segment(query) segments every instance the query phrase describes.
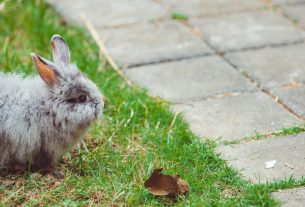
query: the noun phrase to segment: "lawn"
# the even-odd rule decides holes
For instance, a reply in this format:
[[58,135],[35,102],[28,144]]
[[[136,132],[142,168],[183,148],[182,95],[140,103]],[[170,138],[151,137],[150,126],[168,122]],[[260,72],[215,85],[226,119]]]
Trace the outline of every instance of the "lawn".
[[[72,53],[72,59],[84,73],[97,84],[109,102],[101,121],[92,126],[85,138],[85,145],[80,145],[72,152],[66,155],[59,165],[65,171],[65,179],[57,180],[50,176],[40,176],[36,174],[27,173],[20,175],[12,175],[0,178],[0,206],[124,206],[161,206],[165,205],[188,206],[276,206],[277,202],[270,198],[270,192],[280,188],[285,188],[304,184],[304,180],[297,182],[292,179],[263,185],[254,185],[241,179],[236,171],[230,167],[214,153],[215,143],[211,141],[201,141],[191,132],[181,115],[176,116],[169,111],[170,104],[160,99],[149,97],[145,90],[135,87],[130,87],[110,68],[99,58],[98,47],[84,30],[67,24],[53,9],[40,0],[12,0],[2,2],[0,8],[0,70],[7,72],[16,72],[28,75],[36,74],[30,55],[31,51],[51,59],[50,37],[57,32],[67,40]],[[174,175],[178,174],[189,183],[191,190],[188,196],[178,198],[177,202],[152,196],[144,187],[144,183],[154,168],[164,168],[164,173]]]

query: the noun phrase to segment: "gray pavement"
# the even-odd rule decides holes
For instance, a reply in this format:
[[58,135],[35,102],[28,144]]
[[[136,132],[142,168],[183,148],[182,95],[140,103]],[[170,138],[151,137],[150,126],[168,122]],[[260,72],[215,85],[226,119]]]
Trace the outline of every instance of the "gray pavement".
[[305,188],[303,187],[304,188],[299,188],[283,190],[276,192],[272,193],[273,197],[281,201],[283,207],[304,207],[305,199]]
[[[304,174],[305,167],[304,163],[305,157],[304,149],[305,143],[305,133],[292,136],[274,137],[261,140],[251,141],[231,146],[228,145],[217,148],[217,151],[221,153],[226,160],[228,160],[229,165],[237,166],[238,168],[246,178],[256,183],[263,183],[268,181],[272,181],[276,179],[288,179],[292,176],[295,178],[301,178]],[[273,160],[277,160],[276,164],[271,168],[266,168],[266,162],[267,162]]]

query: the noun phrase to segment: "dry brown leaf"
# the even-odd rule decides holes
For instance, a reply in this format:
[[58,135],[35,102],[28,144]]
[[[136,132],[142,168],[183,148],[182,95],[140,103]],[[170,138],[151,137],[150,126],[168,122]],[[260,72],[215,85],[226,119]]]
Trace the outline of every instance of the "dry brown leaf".
[[184,195],[188,193],[189,191],[189,186],[186,181],[183,180],[178,177],[180,176],[163,175],[162,172],[163,168],[159,169],[155,169],[150,177],[144,184],[145,188],[152,194],[158,196],[167,196],[172,198],[176,198],[179,195]]

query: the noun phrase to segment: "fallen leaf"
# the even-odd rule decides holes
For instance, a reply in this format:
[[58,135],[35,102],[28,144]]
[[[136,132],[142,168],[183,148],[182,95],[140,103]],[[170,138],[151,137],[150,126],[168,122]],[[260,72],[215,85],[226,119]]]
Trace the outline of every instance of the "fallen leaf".
[[144,184],[148,191],[154,195],[159,195],[163,196],[173,194],[177,195],[178,193],[178,187],[177,183],[178,179],[179,178],[168,175],[163,175],[162,173],[162,169],[155,169],[149,179]]
[[188,193],[189,191],[189,186],[186,181],[183,180],[178,177],[180,176],[163,175],[162,172],[163,168],[159,169],[155,169],[150,177],[144,184],[145,188],[152,194],[158,196],[167,196],[172,198],[176,198],[179,195],[184,195]]
[[265,168],[268,169],[273,168],[277,162],[276,160],[269,160],[271,161],[266,161],[265,164]]

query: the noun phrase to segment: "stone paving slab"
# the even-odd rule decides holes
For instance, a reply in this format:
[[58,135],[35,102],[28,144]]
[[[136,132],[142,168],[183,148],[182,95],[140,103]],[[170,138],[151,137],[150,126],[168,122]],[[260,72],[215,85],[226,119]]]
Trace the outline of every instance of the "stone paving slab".
[[266,48],[265,49],[226,54],[225,57],[242,71],[246,72],[251,78],[257,82],[264,88],[268,89],[272,94],[276,96],[298,115],[305,118],[305,86],[304,88],[305,80],[305,44],[300,44],[286,47]]
[[305,27],[305,17],[304,13],[305,11],[305,0],[304,0],[304,4],[300,5],[286,6],[283,7],[284,13],[286,14],[294,20],[299,24]]
[[280,206],[285,207],[304,207],[305,201],[305,189],[303,186],[302,188],[298,188],[283,190],[276,192],[272,193],[272,196],[280,201],[282,205]]
[[148,89],[151,95],[158,96],[173,101],[181,101],[185,100],[188,101],[194,99],[200,99],[205,97],[214,96],[219,94],[240,91],[246,91],[255,90],[254,86],[227,63],[217,56],[210,56],[206,57],[202,57],[184,60],[180,61],[149,65],[126,70],[126,75],[137,84]]
[[81,24],[80,18],[80,14],[84,13],[93,24],[97,28],[113,26],[125,24],[130,24],[140,22],[145,22],[162,18],[168,15],[167,14],[166,10],[153,0],[115,0],[111,1],[107,0],[47,0],[47,2],[54,6],[66,19],[78,24]]
[[299,121],[294,118],[285,110],[277,104],[268,96],[261,92],[256,92],[254,93],[242,94],[235,96],[226,96],[221,98],[209,99],[197,102],[188,102],[188,104],[176,104],[173,108],[174,111],[183,112],[186,120],[190,123],[190,127],[192,131],[202,137],[208,137],[206,138],[216,139],[221,137],[221,141],[228,140],[226,141],[238,140],[242,138],[255,135],[257,133],[264,134],[276,131],[289,126],[299,123]]
[[[244,177],[256,183],[262,183],[276,179],[284,179],[292,176],[297,179],[301,177],[305,174],[305,167],[304,163],[305,157],[304,149],[305,143],[305,134],[300,134],[295,136],[290,136],[267,138],[262,140],[252,141],[245,143],[235,145],[219,147],[216,151],[220,153],[223,159],[227,160],[230,165],[238,169]],[[273,168],[265,169],[265,161],[276,160],[277,162]]]
[[305,86],[304,84],[296,83],[296,85],[287,86],[279,88],[275,88],[271,90],[271,93],[278,97],[291,109],[297,114],[305,120]]
[[301,82],[305,83],[305,44],[284,47],[267,48],[259,50],[247,51],[226,54],[225,57],[232,63],[238,67],[241,71],[245,71],[249,76],[263,86],[269,88],[280,87],[288,85],[295,82]]
[[165,22],[146,23],[133,25],[125,27],[121,27],[113,29],[103,29],[99,30],[102,39],[106,39],[106,45],[111,55],[120,66],[126,64],[130,66],[148,63],[182,58],[199,55],[207,54],[212,52],[203,41],[199,37],[192,34],[187,28],[176,22],[172,21],[163,21]]
[[207,41],[211,46],[220,51],[237,50],[268,45],[287,43],[303,40],[305,37],[305,32],[294,26],[292,22],[285,18],[280,14],[269,11],[265,11],[261,12],[254,12],[242,13],[210,18],[195,18],[190,20],[190,24],[195,28],[201,31],[203,39]]
[[168,8],[172,12],[176,12],[180,13],[185,14],[190,17],[197,16],[210,16],[223,15],[227,13],[233,13],[250,10],[255,10],[262,9],[264,5],[260,0],[242,0],[244,1],[238,0],[160,0],[159,2]]

